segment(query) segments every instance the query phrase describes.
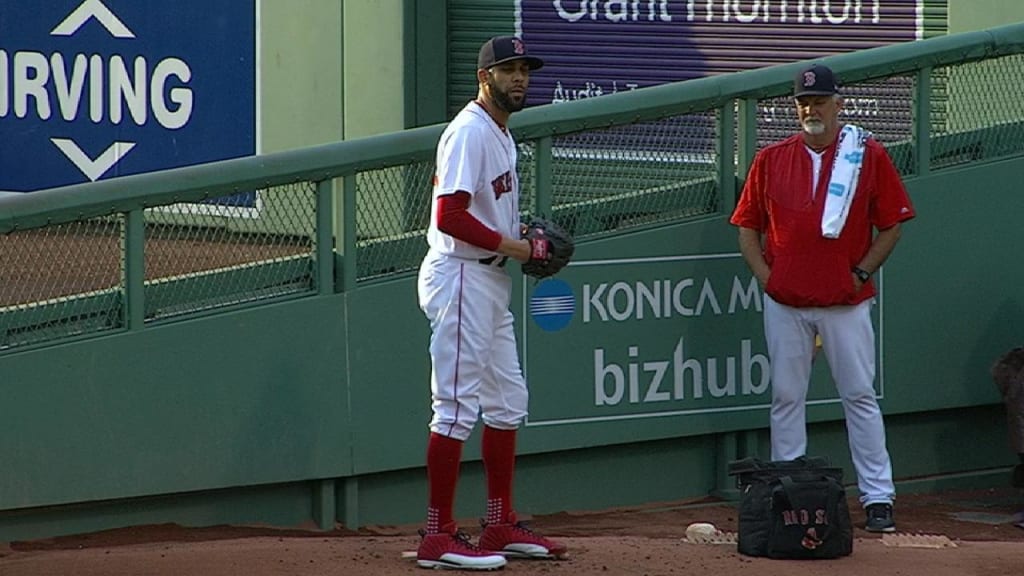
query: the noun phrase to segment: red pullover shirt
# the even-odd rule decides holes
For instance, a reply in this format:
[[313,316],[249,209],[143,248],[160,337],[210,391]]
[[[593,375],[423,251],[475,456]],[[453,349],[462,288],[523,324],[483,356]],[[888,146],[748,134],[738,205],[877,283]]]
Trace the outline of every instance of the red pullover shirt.
[[801,135],[797,134],[758,152],[730,221],[733,225],[757,230],[765,235],[764,255],[772,271],[764,291],[775,300],[794,307],[813,307],[856,304],[874,296],[876,291],[873,281],[866,282],[859,291],[855,291],[851,272],[868,250],[873,238],[873,228],[885,229],[914,217],[915,212],[897,171],[883,147],[873,139],[867,140],[864,160],[847,221],[838,239],[831,239],[821,236],[821,219],[835,155],[836,141],[824,152],[818,181],[812,191],[812,160]]

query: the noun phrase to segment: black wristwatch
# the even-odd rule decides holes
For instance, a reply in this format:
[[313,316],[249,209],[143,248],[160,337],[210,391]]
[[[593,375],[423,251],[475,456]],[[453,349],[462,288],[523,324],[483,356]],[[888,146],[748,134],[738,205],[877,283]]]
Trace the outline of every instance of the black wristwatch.
[[869,281],[872,274],[858,267],[853,267],[851,271],[859,278],[862,283],[865,283]]

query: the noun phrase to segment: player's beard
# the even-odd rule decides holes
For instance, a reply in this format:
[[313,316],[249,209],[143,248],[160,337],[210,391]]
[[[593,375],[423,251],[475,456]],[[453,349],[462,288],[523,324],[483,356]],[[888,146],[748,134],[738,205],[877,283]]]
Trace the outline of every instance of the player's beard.
[[524,107],[525,101],[525,95],[518,102],[506,91],[501,90],[496,84],[491,76],[487,81],[492,100],[498,108],[510,114],[519,111]]
[[812,118],[804,120],[801,124],[803,131],[808,134],[814,136],[823,134],[825,131],[825,124],[820,119]]

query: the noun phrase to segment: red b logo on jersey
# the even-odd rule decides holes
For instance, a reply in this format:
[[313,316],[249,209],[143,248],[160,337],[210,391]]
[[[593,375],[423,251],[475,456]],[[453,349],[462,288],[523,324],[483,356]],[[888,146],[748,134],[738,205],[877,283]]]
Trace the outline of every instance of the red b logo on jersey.
[[502,195],[511,191],[513,184],[512,175],[510,171],[508,171],[491,181],[491,185],[495,195],[495,199],[499,199]]

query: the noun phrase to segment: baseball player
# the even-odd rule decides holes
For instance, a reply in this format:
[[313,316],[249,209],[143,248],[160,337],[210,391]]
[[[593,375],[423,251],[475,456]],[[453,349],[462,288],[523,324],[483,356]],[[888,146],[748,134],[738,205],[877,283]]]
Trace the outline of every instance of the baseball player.
[[[527,416],[528,391],[519,363],[510,304],[511,279],[505,268],[509,258],[525,262],[547,249],[547,244],[521,239],[516,145],[506,125],[510,115],[524,106],[531,71],[542,67],[542,60],[528,54],[524,43],[516,37],[504,36],[489,39],[478,51],[478,97],[463,108],[443,132],[437,148],[430,226],[426,237],[430,247],[421,265],[418,280],[418,301],[430,323],[432,417],[427,451],[428,507],[426,527],[416,556],[420,567],[489,570],[504,567],[507,557],[556,558],[565,554],[567,548],[530,530],[517,520],[512,503],[516,432]],[[487,481],[487,509],[479,544],[474,546],[453,520],[453,506],[463,446],[481,415],[483,420],[482,455]]]
[[895,493],[882,416],[873,391],[876,355],[870,310],[876,291],[871,276],[889,256],[901,234],[901,223],[914,217],[914,211],[898,173],[883,147],[859,128],[838,122],[843,103],[832,70],[819,64],[801,70],[795,81],[796,110],[803,131],[757,153],[730,223],[739,227],[739,246],[744,259],[764,289],[764,329],[771,364],[772,400],[770,415],[772,460],[790,460],[806,454],[805,404],[817,335],[843,404],[851,453],[867,518],[866,529],[875,532],[895,532],[892,504]]

